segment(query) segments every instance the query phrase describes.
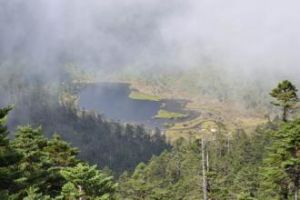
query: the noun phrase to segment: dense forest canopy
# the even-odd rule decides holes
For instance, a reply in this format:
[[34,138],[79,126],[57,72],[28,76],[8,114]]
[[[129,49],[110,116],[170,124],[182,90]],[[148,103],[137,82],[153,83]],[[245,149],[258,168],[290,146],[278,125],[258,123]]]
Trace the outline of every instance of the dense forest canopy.
[[[112,172],[107,169],[99,170],[96,165],[92,166],[77,159],[78,149],[72,147],[56,133],[48,140],[44,135],[42,128],[33,128],[29,125],[17,128],[14,139],[8,139],[8,131],[6,126],[7,116],[12,107],[7,107],[0,110],[1,134],[0,174],[1,180],[1,198],[6,199],[152,199],[214,199],[283,199],[298,198],[300,178],[299,146],[300,124],[299,119],[287,121],[288,117],[285,113],[284,121],[275,121],[259,126],[251,135],[247,135],[242,129],[231,135],[224,128],[209,135],[203,135],[201,139],[193,138],[176,140],[171,150],[165,150],[160,156],[155,156],[146,164],[140,163],[133,172],[125,172],[115,181],[111,175]],[[133,136],[134,127],[127,126],[124,133],[134,138],[140,138],[137,143],[132,143],[131,150],[142,143],[143,139],[147,134]],[[78,120],[87,120],[81,130],[85,133],[98,117]],[[89,155],[98,155],[87,150],[81,159],[89,160]],[[277,91],[284,84],[293,85],[288,81],[282,81],[273,91]],[[289,96],[285,100],[293,101],[298,100],[298,96]],[[106,150],[99,149],[101,156],[105,156]],[[115,142],[113,136],[106,143]],[[106,134],[117,134],[122,137],[120,132],[113,133],[107,132]],[[82,141],[86,140],[87,135],[83,135]],[[287,89],[281,92],[291,93]],[[138,154],[138,159],[144,154]],[[116,159],[112,153],[110,157]],[[104,148],[105,143],[99,147]],[[132,152],[127,155],[132,156]],[[142,134],[139,130],[138,134]],[[146,138],[150,139],[150,135]]]

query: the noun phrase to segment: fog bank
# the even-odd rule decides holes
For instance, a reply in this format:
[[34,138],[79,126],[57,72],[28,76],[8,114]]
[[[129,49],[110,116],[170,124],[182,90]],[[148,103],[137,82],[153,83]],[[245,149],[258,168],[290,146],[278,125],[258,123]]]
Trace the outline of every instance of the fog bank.
[[268,74],[278,74],[292,79],[300,75],[300,58],[298,54],[300,50],[300,1],[260,0],[243,1],[233,0],[224,1],[220,0],[188,0],[184,1],[176,0],[169,1],[149,0],[114,0],[108,1],[90,0],[86,1],[76,0],[40,0],[1,0],[0,5],[0,61],[14,60],[14,62],[25,63],[29,66],[25,73],[45,73],[56,78],[62,66],[69,63],[74,63],[89,69],[116,71],[127,68],[156,70],[173,69],[207,68],[210,64],[226,70],[231,74],[244,74],[249,75],[255,74],[259,71]]

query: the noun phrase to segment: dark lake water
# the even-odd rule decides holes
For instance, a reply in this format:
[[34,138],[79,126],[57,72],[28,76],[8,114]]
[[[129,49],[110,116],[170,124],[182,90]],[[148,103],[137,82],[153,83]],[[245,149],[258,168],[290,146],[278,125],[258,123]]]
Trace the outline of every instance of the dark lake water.
[[170,122],[173,120],[161,119],[156,119],[152,118],[157,114],[161,107],[170,111],[177,112],[181,112],[183,107],[185,103],[183,101],[171,100],[163,100],[159,102],[151,101],[137,100],[131,99],[128,97],[131,91],[129,84],[119,83],[99,83],[95,84],[91,84],[84,87],[79,94],[80,97],[79,106],[84,109],[90,110],[94,110],[106,117],[106,118],[111,119],[118,121],[139,124],[143,124],[150,127],[155,127],[162,128],[164,123]]

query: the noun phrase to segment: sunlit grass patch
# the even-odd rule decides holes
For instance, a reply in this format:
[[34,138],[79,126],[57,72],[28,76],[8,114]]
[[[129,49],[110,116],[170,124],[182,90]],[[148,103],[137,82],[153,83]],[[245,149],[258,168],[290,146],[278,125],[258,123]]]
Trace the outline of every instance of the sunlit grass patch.
[[180,113],[176,112],[172,112],[162,109],[160,109],[156,115],[155,114],[154,118],[159,119],[178,119],[187,117],[187,114]]
[[158,96],[147,94],[141,92],[135,91],[131,91],[130,95],[129,93],[129,98],[137,100],[141,100],[156,101],[161,101],[161,98]]

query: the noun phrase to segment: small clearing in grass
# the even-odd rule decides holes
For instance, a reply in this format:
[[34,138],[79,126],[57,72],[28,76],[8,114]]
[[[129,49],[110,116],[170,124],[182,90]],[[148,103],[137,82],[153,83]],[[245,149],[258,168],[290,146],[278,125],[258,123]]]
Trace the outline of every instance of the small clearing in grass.
[[129,93],[129,98],[137,100],[141,100],[154,101],[161,101],[161,98],[159,96],[151,95],[136,91],[131,91],[130,95]]
[[178,119],[187,117],[187,114],[179,113],[175,112],[171,112],[163,109],[160,109],[156,115],[155,114],[154,118],[159,119]]

